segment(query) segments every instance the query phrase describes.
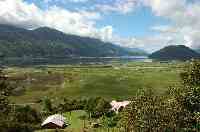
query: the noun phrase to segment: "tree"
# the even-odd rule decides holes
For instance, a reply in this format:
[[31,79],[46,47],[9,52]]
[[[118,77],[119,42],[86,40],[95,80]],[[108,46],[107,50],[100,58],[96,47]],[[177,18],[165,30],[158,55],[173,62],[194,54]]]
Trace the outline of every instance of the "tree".
[[186,67],[185,72],[182,73],[181,76],[183,84],[183,86],[182,87],[178,89],[180,91],[178,95],[176,93],[176,98],[179,102],[184,108],[185,109],[190,113],[192,119],[194,119],[191,122],[192,126],[191,129],[194,129],[198,131],[200,130],[200,93],[200,61],[196,60],[192,60],[192,62],[188,65]]
[[9,96],[11,95],[12,91],[12,87],[10,86],[6,77],[3,73],[1,69],[0,72],[0,120],[1,118],[0,123],[0,131],[1,129],[5,124],[6,126],[11,119],[10,116],[7,116],[10,114],[11,110],[11,106],[9,104]]
[[188,86],[192,87],[192,86],[196,87],[200,86],[200,61],[194,60],[187,66],[186,67],[185,72],[181,73],[181,76],[180,74],[183,84],[185,85],[183,86]]
[[41,118],[39,117],[41,117],[37,111],[29,106],[18,106],[20,107],[16,107],[15,112],[15,117],[16,121],[22,123],[37,124],[41,122]]
[[52,113],[53,111],[52,101],[47,97],[45,97],[42,101],[42,105],[43,109],[42,109],[45,115],[47,114],[48,115]]
[[116,112],[112,111],[111,111],[107,113],[103,116],[102,115],[101,122],[105,128],[113,128],[117,126],[118,122],[120,119],[120,115],[121,113],[116,114]]
[[81,99],[74,99],[72,100],[65,98],[61,101],[60,102],[59,104],[58,104],[56,109],[60,112],[69,112],[75,110],[83,110],[85,105],[86,105],[86,101],[87,102],[84,98],[83,100]]
[[130,105],[124,109],[119,126],[120,125],[127,131],[133,131],[137,132],[143,131],[143,132],[166,131],[199,131],[200,117],[200,81],[199,83],[200,77],[200,62],[196,61],[192,61],[190,65],[187,66],[185,72],[181,74],[183,85],[170,88],[166,94],[161,96],[154,95],[152,90],[145,90],[133,98]]
[[96,116],[94,117],[98,118],[104,115],[110,111],[111,107],[110,102],[109,102],[102,98],[99,98],[97,102],[96,106],[94,110],[94,115],[92,116]]
[[196,60],[194,60],[186,67],[185,72],[182,73],[181,76],[183,84],[183,87],[181,93],[179,97],[180,102],[185,106],[185,108],[192,112],[200,112],[200,62]]
[[189,131],[193,130],[198,131],[200,131],[200,113],[199,115],[200,109],[200,61],[198,60],[192,60],[189,64],[185,66],[184,72],[181,73],[180,76],[182,80],[182,85],[178,87],[173,88],[172,93],[173,98],[177,101],[180,106],[181,104],[181,106],[185,113],[186,110],[188,114],[187,119],[187,125],[185,123],[185,126],[187,126],[187,129],[185,130]]
[[95,97],[97,98],[90,98],[88,99],[86,104],[85,107],[86,112],[88,112],[89,116],[90,117],[94,118],[98,118],[102,116],[108,112],[110,111],[111,107],[110,102],[105,100],[106,99],[104,99],[100,97]]
[[9,96],[11,96],[13,88],[9,83],[9,82],[8,78],[4,75],[2,71],[0,71],[0,131],[3,132],[13,132],[17,131],[24,132],[31,132],[38,128],[39,125],[41,120],[39,115],[36,110],[33,109],[29,106],[21,107],[23,106],[17,106],[17,105],[10,102],[9,100]]
[[145,90],[141,95],[133,97],[131,104],[126,107],[122,113],[121,121],[119,121],[120,125],[128,132],[133,131],[138,132],[142,131],[143,132],[166,131],[175,131],[179,130],[179,126],[181,125],[181,122],[178,122],[179,120],[183,122],[186,115],[176,101],[172,100],[168,100],[165,96],[157,96],[153,94],[152,90]]

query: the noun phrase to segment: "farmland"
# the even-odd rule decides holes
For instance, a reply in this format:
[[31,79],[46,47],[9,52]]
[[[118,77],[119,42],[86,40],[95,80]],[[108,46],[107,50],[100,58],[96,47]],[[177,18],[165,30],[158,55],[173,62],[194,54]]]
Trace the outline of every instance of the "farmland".
[[[180,74],[185,70],[186,62],[131,62],[127,63],[120,63],[84,65],[45,65],[26,67],[8,67],[4,69],[4,73],[9,80],[10,84],[14,87],[10,100],[13,104],[21,106],[25,109],[31,109],[25,107],[28,106],[36,110],[41,114],[40,116],[41,120],[37,124],[37,132],[52,131],[47,129],[40,130],[41,128],[41,122],[49,116],[53,114],[60,114],[67,118],[66,120],[70,125],[62,131],[70,131],[74,132],[85,131],[120,131],[119,123],[122,118],[121,115],[122,113],[118,114],[104,115],[109,114],[110,108],[110,101],[115,100],[119,101],[130,100],[136,97],[140,98],[140,90],[149,89],[153,90],[153,95],[160,95],[156,97],[163,97],[167,95],[166,91],[171,87],[175,87],[180,86],[181,82]],[[91,124],[98,123],[102,126],[95,128]],[[99,116],[97,112],[103,112]]]
[[109,99],[116,99],[123,100],[135,95],[140,89],[145,88],[153,88],[157,94],[161,94],[168,89],[168,87],[180,83],[179,74],[183,69],[183,63],[170,63],[148,62],[149,63],[141,62],[133,62],[127,64],[99,65],[82,66],[78,65],[77,66],[65,65],[52,65],[36,67],[10,67],[5,70],[5,72],[9,77],[13,84],[17,86],[15,89],[14,96],[11,97],[11,100],[16,103],[32,103],[36,102],[46,96],[52,98],[56,97],[57,99],[65,97],[70,98],[80,98],[93,97],[100,96]]

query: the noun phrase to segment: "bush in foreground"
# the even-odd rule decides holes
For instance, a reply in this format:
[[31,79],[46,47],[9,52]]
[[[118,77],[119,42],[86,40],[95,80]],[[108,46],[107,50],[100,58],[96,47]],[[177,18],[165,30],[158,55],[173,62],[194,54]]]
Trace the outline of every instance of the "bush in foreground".
[[119,124],[121,126],[128,132],[133,131],[138,132],[142,131],[143,132],[147,132],[162,131],[166,132],[183,131],[199,131],[200,107],[200,62],[194,60],[187,68],[184,73],[180,74],[184,85],[172,88],[163,96],[158,96],[153,94],[152,90],[146,90],[137,96],[133,97],[132,102],[123,112]]

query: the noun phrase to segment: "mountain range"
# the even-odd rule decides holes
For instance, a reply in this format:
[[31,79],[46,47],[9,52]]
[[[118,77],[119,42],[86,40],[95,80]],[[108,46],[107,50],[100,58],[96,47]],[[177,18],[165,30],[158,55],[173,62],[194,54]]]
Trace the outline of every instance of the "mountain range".
[[139,51],[141,50],[136,51],[132,51],[114,44],[106,42],[100,41],[102,40],[86,37],[82,37],[74,35],[66,34],[60,31],[46,27],[36,28],[38,29],[33,30],[29,30],[22,28],[17,27],[8,25],[0,25],[0,54],[6,57],[35,57],[33,58],[40,57],[71,57],[75,56],[96,57],[117,56],[140,55],[144,55],[144,52]]
[[193,58],[195,59],[200,58],[200,53],[198,53],[195,51],[191,49],[190,48],[183,45],[169,45],[171,46],[167,46],[155,52],[150,55],[149,54],[149,58],[153,59],[164,60],[188,60]]

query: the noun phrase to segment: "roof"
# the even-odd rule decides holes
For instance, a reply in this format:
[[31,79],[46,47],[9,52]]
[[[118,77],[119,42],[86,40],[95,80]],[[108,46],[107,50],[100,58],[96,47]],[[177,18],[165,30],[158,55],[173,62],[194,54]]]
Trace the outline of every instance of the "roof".
[[63,127],[63,126],[65,123],[66,118],[59,114],[54,114],[56,115],[52,115],[47,118],[42,124],[42,126],[46,125],[50,123],[52,123],[61,127]]
[[131,103],[130,101],[126,101],[118,102],[114,100],[114,102],[113,100],[110,104],[112,107],[111,111],[112,110],[116,112],[118,112],[118,111],[121,107],[125,108],[127,105]]

